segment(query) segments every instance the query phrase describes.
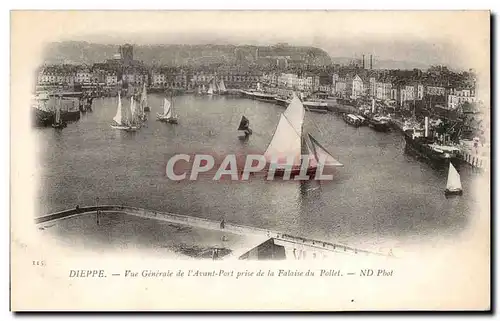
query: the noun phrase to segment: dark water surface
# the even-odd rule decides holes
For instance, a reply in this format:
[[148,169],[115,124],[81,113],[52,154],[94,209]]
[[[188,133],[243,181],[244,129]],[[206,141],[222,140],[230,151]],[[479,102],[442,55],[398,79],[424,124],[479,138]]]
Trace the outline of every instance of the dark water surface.
[[[391,240],[419,240],[434,236],[450,236],[466,227],[474,206],[470,190],[473,173],[465,168],[461,171],[465,194],[461,198],[445,199],[444,194],[447,172],[434,169],[404,153],[404,138],[398,133],[378,133],[366,127],[354,128],[347,125],[337,115],[307,113],[304,129],[310,131],[345,167],[338,169],[332,182],[302,184],[298,182],[251,180],[244,182],[214,182],[208,179],[190,182],[169,181],[165,175],[165,164],[169,157],[177,153],[211,152],[216,154],[264,152],[276,127],[282,107],[272,104],[239,98],[183,96],[173,98],[180,121],[178,126],[157,122],[154,115],[161,110],[162,96],[150,94],[149,101],[152,109],[146,126],[134,134],[112,129],[110,123],[116,111],[117,98],[95,99],[92,112],[82,116],[81,120],[58,132],[51,128],[36,129],[39,149],[39,215],[74,207],[95,204],[98,196],[100,204],[122,204],[201,217],[278,230],[301,236],[359,244],[372,242],[382,244]],[[249,119],[254,133],[247,142],[240,141],[236,129],[243,114]]]

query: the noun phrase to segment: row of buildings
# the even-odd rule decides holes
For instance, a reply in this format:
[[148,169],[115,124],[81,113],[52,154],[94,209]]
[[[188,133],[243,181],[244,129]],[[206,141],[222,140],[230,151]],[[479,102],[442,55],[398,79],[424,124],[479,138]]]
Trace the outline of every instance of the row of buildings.
[[160,68],[148,70],[146,68],[134,67],[128,68],[124,70],[113,70],[90,67],[73,68],[57,66],[46,66],[38,72],[37,79],[37,85],[42,86],[56,86],[71,87],[91,83],[95,83],[104,86],[116,86],[121,82],[126,82],[135,85],[141,85],[145,82],[148,87],[159,88],[193,89],[201,85],[207,85],[212,79],[216,78],[224,81],[228,88],[255,88],[258,82],[262,81],[262,72],[255,72],[243,71],[236,69],[231,71],[225,72],[188,71],[182,70],[164,70]]
[[79,84],[97,83],[106,86],[117,86],[121,81],[136,85],[141,85],[145,82],[149,87],[158,88],[164,88],[193,89],[201,85],[205,85],[215,78],[223,80],[228,88],[255,88],[259,82],[265,87],[280,88],[299,91],[307,93],[320,92],[336,97],[355,100],[367,97],[392,103],[401,106],[426,98],[431,101],[445,106],[449,109],[455,109],[465,102],[472,103],[476,101],[475,88],[452,88],[445,86],[408,80],[402,83],[383,75],[362,76],[356,73],[335,73],[331,75],[305,73],[301,75],[293,73],[269,73],[242,71],[236,69],[219,72],[199,71],[191,71],[158,68],[149,70],[141,67],[131,67],[120,70],[112,70],[94,66],[90,67],[60,66],[50,66],[42,69],[38,74],[38,85],[61,85],[65,87],[72,87]]

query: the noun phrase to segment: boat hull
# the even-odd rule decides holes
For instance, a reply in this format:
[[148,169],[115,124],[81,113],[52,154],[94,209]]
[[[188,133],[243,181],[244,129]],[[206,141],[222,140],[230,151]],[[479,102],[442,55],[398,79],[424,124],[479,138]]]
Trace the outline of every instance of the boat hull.
[[352,119],[351,118],[344,114],[343,118],[344,122],[351,126],[356,127],[356,128],[361,126],[361,121]]
[[418,156],[435,165],[440,167],[449,166],[450,161],[454,166],[459,166],[459,159],[458,155],[450,154],[446,157],[446,153],[439,153],[435,151],[424,142],[417,139],[412,138],[409,133],[404,133],[405,141],[405,146],[406,150],[412,152]]
[[138,130],[138,127],[136,126],[130,126],[114,125],[110,125],[111,127],[115,129],[122,130],[130,132],[133,132]]
[[445,195],[446,197],[455,196],[462,196],[463,192],[460,188],[460,190],[452,190],[446,189],[445,191]]
[[370,121],[369,123],[369,127],[373,128],[375,131],[382,132],[387,132],[391,130],[389,123],[384,122]]
[[162,122],[174,124],[178,124],[178,118],[174,117],[166,117],[162,115],[158,114],[157,115],[157,120]]
[[324,109],[308,108],[308,111],[317,113],[321,113],[323,114],[328,112],[329,111]]
[[56,129],[62,129],[66,127],[67,127],[66,123],[60,123],[56,124],[52,124],[52,127]]

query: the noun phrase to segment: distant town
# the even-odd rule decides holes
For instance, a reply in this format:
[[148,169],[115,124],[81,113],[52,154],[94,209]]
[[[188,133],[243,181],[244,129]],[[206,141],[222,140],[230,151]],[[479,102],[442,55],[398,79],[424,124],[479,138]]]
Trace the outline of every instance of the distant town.
[[[52,91],[56,90],[89,91],[107,96],[115,96],[124,83],[139,87],[145,83],[150,92],[163,92],[167,90],[177,92],[194,92],[202,88],[206,89],[213,78],[222,79],[228,89],[245,89],[261,87],[264,91],[286,97],[293,91],[302,93],[305,97],[316,96],[326,96],[335,97],[345,104],[359,106],[374,98],[378,104],[397,110],[410,110],[417,114],[424,112],[454,118],[462,114],[478,114],[484,106],[477,98],[476,77],[473,70],[455,72],[442,65],[432,66],[426,70],[376,69],[373,55],[365,54],[360,58],[353,58],[347,65],[333,64],[327,54],[320,49],[308,47],[295,47],[287,44],[265,47],[241,46],[179,46],[164,65],[157,65],[159,59],[148,62],[136,60],[134,56],[134,45],[124,44],[117,48],[111,59],[90,64],[44,64],[37,72],[37,91],[44,90]],[[468,117],[465,125],[475,132],[484,132],[484,125],[479,117]]]

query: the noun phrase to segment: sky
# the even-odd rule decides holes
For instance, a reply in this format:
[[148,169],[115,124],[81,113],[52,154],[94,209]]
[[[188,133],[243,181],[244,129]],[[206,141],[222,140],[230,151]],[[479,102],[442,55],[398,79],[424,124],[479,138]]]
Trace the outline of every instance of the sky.
[[356,57],[361,58],[362,54],[373,54],[376,60],[388,60],[417,62],[428,65],[437,64],[445,64],[453,68],[465,69],[485,67],[484,58],[489,58],[489,11],[328,11],[321,11],[81,11],[33,12],[31,20],[38,18],[44,21],[38,25],[36,30],[29,30],[31,35],[35,31],[52,41],[74,40],[112,44],[132,43],[137,44],[239,44],[268,45],[284,42],[294,45],[314,46],[323,49],[332,57]]

